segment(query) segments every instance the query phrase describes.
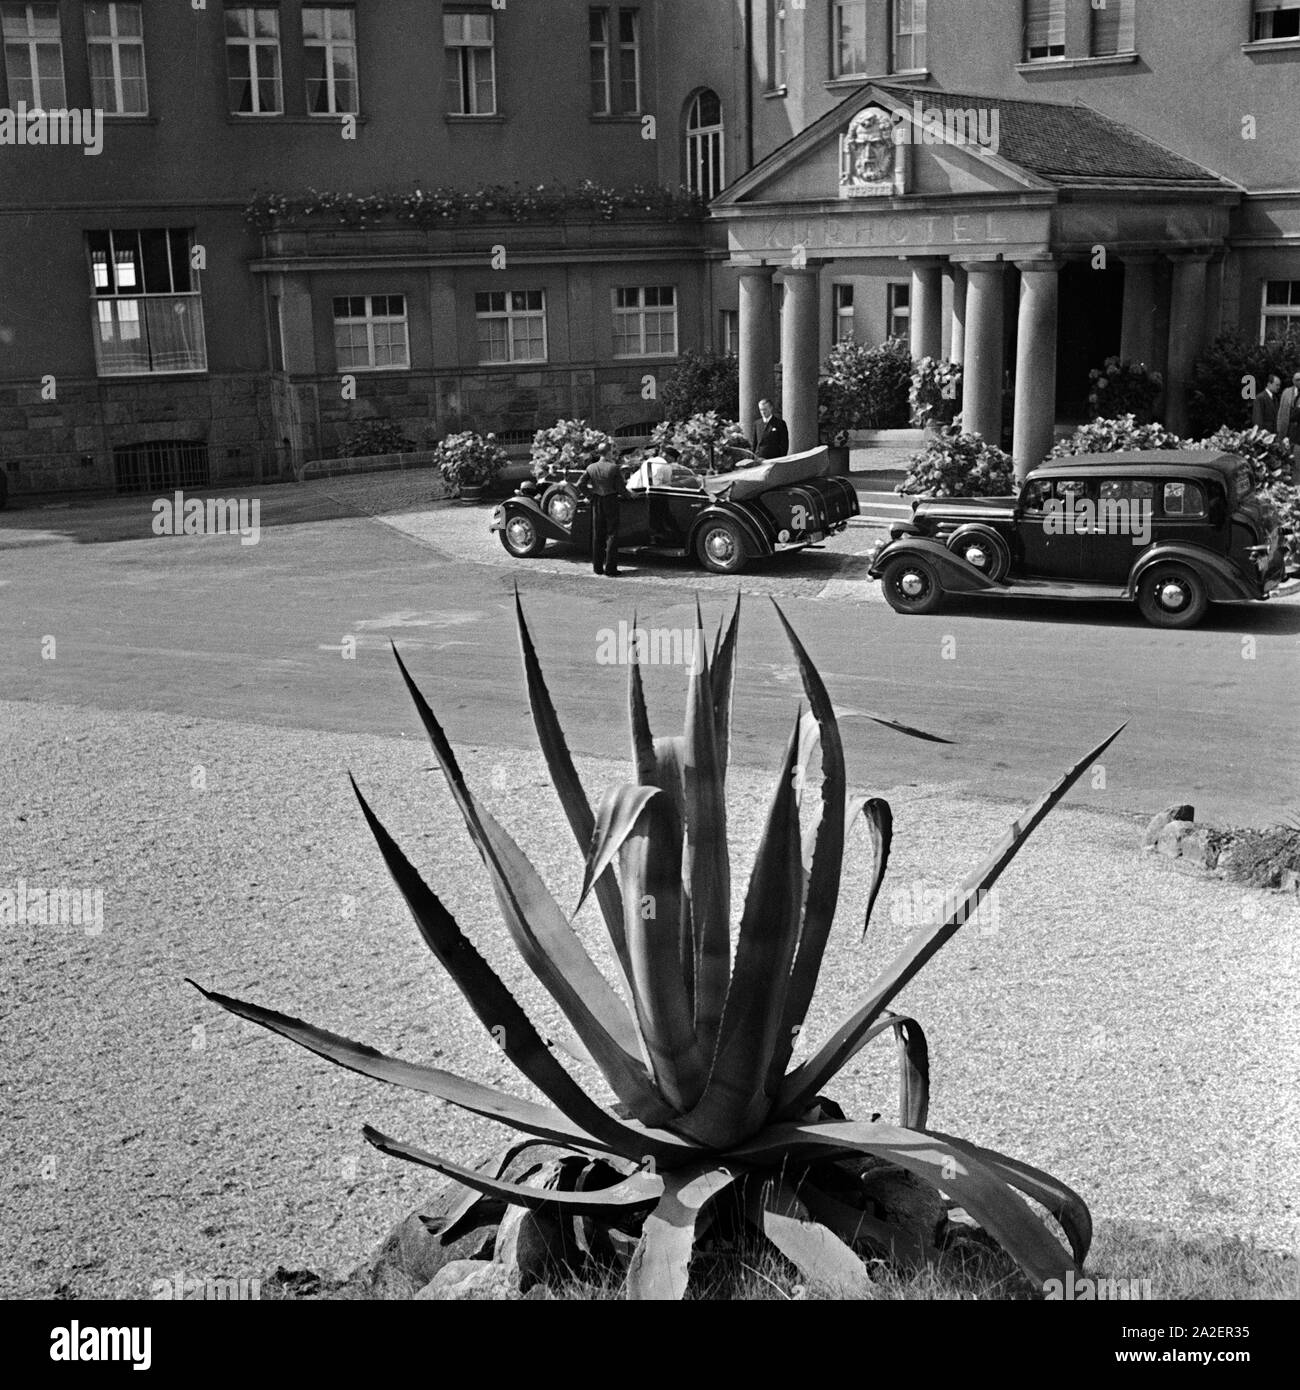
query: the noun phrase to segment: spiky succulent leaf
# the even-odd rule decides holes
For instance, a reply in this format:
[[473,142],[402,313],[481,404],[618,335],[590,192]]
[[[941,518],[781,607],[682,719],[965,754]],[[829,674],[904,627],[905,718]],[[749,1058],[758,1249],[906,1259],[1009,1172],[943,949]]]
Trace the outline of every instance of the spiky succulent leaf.
[[899,1050],[899,1123],[904,1128],[920,1130],[925,1128],[928,1116],[929,1094],[929,1062],[928,1045],[923,1029],[915,1020],[890,1013],[886,1016],[892,1025]]
[[595,828],[588,848],[581,893],[574,914],[580,910],[593,882],[612,864],[648,801],[661,793],[653,786],[625,784],[610,787],[603,796],[597,813]]
[[869,1281],[864,1263],[845,1242],[826,1226],[813,1219],[807,1208],[785,1182],[767,1185],[763,1198],[762,1227],[765,1235],[810,1283],[817,1284],[842,1296],[861,1292]]
[[853,1207],[824,1191],[811,1180],[806,1180],[798,1187],[798,1196],[815,1219],[855,1250],[861,1244],[865,1244],[874,1255],[891,1259],[908,1269],[917,1269],[936,1259],[937,1251],[918,1236],[913,1230],[881,1220],[861,1209]]
[[738,590],[732,615],[725,629],[720,625],[716,636],[711,667],[715,728],[720,768],[725,777],[729,759],[736,653],[739,631],[741,596]]
[[1122,731],[1123,725],[1083,757],[1014,823],[986,860],[968,876],[949,899],[948,906],[935,922],[922,928],[875,981],[864,1004],[847,1018],[813,1057],[789,1074],[782,1086],[779,1099],[780,1113],[788,1117],[798,1114],[862,1045],[872,1024],[893,999],[969,917],[1029,836],[1084,772]]
[[628,1270],[626,1292],[629,1300],[680,1300],[687,1289],[689,1267],[701,1214],[707,1204],[736,1179],[730,1170],[711,1163],[692,1166],[664,1176],[664,1191],[654,1209],[647,1215]]
[[893,820],[891,806],[881,798],[853,796],[850,801],[847,817],[851,824],[860,813],[867,822],[873,850],[872,876],[863,925],[863,936],[865,937],[888,864],[892,840]]

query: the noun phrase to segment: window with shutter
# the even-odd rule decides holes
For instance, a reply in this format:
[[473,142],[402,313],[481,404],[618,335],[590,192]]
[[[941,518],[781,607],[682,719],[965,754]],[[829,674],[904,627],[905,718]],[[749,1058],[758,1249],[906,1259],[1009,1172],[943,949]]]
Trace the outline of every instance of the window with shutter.
[[1025,11],[1025,58],[1029,61],[1061,57],[1065,55],[1065,0],[1026,0]]
[[1252,37],[1256,42],[1300,37],[1300,0],[1254,0],[1254,24]]
[[1135,52],[1135,16],[1136,0],[1103,0],[1102,7],[1092,9],[1091,52],[1093,56],[1108,56]]

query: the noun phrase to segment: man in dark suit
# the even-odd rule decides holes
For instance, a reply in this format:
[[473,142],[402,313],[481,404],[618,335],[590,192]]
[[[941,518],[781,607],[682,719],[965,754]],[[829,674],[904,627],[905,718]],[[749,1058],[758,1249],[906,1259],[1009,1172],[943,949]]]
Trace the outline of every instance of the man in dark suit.
[[759,459],[784,458],[789,452],[789,437],[787,425],[774,411],[771,401],[764,399],[759,402],[760,418],[755,424],[753,439],[754,452]]
[[1295,482],[1300,476],[1300,370],[1293,375],[1292,385],[1283,391],[1279,401],[1276,434],[1291,445],[1294,461],[1292,481]]
[[1281,388],[1281,377],[1276,373],[1269,373],[1265,390],[1255,397],[1253,421],[1254,426],[1270,433],[1277,433],[1277,426]]
[[577,487],[591,499],[591,527],[593,572],[611,577],[618,577],[618,539],[622,498],[629,494],[621,469],[612,456],[611,448],[607,443],[601,449],[596,461],[587,467]]

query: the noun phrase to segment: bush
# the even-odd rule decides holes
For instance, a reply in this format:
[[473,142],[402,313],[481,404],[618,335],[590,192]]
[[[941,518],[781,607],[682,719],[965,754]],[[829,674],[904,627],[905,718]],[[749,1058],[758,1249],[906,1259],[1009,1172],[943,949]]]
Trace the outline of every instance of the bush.
[[698,415],[713,412],[727,420],[736,420],[739,415],[739,361],[735,355],[721,352],[687,350],[682,353],[677,366],[665,383],[662,394],[662,403],[666,419],[674,421],[686,421]]
[[338,445],[337,456],[341,458],[366,457],[408,452],[414,448],[413,443],[401,427],[391,420],[371,419],[359,422],[351,427]]
[[483,436],[472,431],[448,435],[434,450],[435,462],[444,479],[457,495],[465,485],[484,485],[493,483],[507,462],[507,455],[497,442],[494,433]]
[[1122,361],[1117,355],[1106,359],[1104,366],[1089,373],[1091,384],[1089,404],[1094,416],[1112,418],[1131,415],[1140,423],[1148,423],[1153,419],[1155,403],[1163,388],[1163,379],[1159,373],[1151,372],[1144,364]]
[[1097,419],[1078,428],[1070,438],[1059,442],[1052,451],[1048,458],[1059,458],[1085,454],[1145,450],[1167,449],[1171,450],[1190,447],[1188,442],[1173,434],[1157,423],[1139,424],[1131,414],[1115,419]]
[[1235,430],[1225,427],[1192,447],[1236,455],[1248,461],[1253,469],[1256,485],[1261,489],[1280,484],[1290,484],[1293,466],[1292,450],[1286,441],[1269,432],[1254,427],[1244,430]]
[[1246,378],[1250,378],[1255,394],[1264,390],[1269,372],[1277,372],[1285,386],[1294,372],[1300,369],[1300,336],[1294,334],[1286,340],[1262,345],[1250,341],[1236,333],[1226,333],[1217,338],[1211,346],[1195,363],[1188,392],[1188,406],[1191,429],[1195,435],[1208,435],[1224,426],[1244,430],[1253,424],[1253,394],[1247,392]]
[[1007,453],[986,443],[980,435],[964,433],[950,427],[929,443],[925,450],[911,458],[907,475],[896,491],[901,494],[923,494],[937,497],[1008,496],[1015,492],[1013,460]]
[[819,384],[819,427],[822,441],[834,447],[843,447],[850,430],[904,428],[909,420],[909,393],[912,365],[909,346],[903,339],[894,338],[874,347],[849,342],[837,344],[828,357]]
[[676,449],[684,466],[705,474],[726,471],[734,466],[734,458],[726,453],[727,446],[749,447],[744,431],[739,424],[724,419],[715,412],[710,411],[696,415],[682,422],[666,421],[657,426],[650,437],[650,451],[658,453],[669,447]]
[[963,371],[961,365],[938,359],[927,357],[916,362],[912,372],[909,398],[913,425],[919,427],[933,423],[950,427],[961,409],[962,401]]
[[537,432],[531,447],[531,458],[534,478],[541,479],[575,470],[582,470],[595,461],[604,445],[614,446],[609,434],[588,425],[585,420],[562,420],[554,426]]

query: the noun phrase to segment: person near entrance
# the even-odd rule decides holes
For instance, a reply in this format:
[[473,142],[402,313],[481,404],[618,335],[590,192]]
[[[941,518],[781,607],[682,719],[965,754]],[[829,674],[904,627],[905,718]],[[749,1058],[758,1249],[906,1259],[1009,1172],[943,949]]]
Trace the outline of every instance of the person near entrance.
[[1268,373],[1265,390],[1257,395],[1254,402],[1253,421],[1254,426],[1272,434],[1278,434],[1277,426],[1280,405],[1281,385],[1281,376],[1276,373]]
[[1291,386],[1282,393],[1279,404],[1276,433],[1280,439],[1285,439],[1291,447],[1293,456],[1293,482],[1300,471],[1300,372],[1296,372],[1293,377]]
[[760,419],[755,422],[753,439],[754,453],[761,460],[784,457],[789,454],[789,433],[785,422],[775,412],[770,400],[764,399],[759,402]]
[[596,461],[587,467],[578,486],[580,491],[591,498],[591,535],[593,572],[610,577],[618,577],[618,538],[621,515],[621,499],[629,494],[620,466],[613,460],[611,446],[607,443],[601,446]]

